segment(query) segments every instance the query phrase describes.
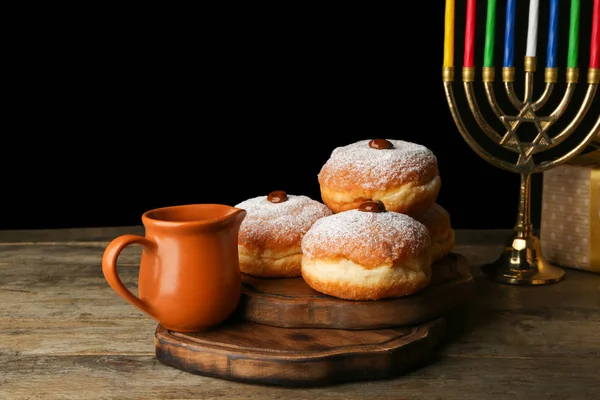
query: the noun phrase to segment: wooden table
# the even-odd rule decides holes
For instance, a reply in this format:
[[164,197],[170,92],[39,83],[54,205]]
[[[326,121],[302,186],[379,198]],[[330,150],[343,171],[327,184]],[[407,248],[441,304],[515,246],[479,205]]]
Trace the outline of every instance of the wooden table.
[[[464,329],[438,350],[427,365],[393,380],[374,381],[305,389],[273,387],[234,382],[194,375],[163,365],[155,359],[153,341],[156,323],[116,295],[104,280],[100,262],[107,241],[123,233],[143,233],[142,227],[122,227],[35,231],[0,231],[0,399],[227,399],[445,399],[600,399],[600,275],[569,269],[565,281],[555,285],[536,287],[518,287],[492,283],[481,275],[478,266],[497,257],[508,231],[458,231],[455,251],[468,257],[477,284],[477,295],[465,316]],[[120,258],[120,274],[128,288],[135,288],[140,249],[127,248]]]

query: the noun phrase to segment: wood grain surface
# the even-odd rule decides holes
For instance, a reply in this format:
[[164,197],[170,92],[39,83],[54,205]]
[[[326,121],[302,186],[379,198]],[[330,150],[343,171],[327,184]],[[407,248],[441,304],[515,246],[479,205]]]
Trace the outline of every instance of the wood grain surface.
[[291,387],[311,387],[394,377],[410,371],[427,362],[433,351],[444,339],[446,331],[446,321],[441,318],[409,328],[366,330],[317,329],[307,328],[281,328],[240,320],[222,325],[210,331],[194,333],[180,333],[170,331],[159,325],[155,335],[156,358],[165,364],[191,373],[237,381]]
[[427,288],[410,296],[374,301],[353,301],[341,299],[322,294],[309,287],[302,278],[266,279],[243,275],[242,300],[239,311],[246,320],[278,327],[297,328],[375,329],[417,324],[443,316],[448,311],[460,306],[473,297],[475,284],[464,255],[452,253],[432,267],[432,279]]
[[[191,374],[165,365],[156,358],[154,351],[156,323],[116,295],[103,278],[100,261],[107,242],[122,233],[143,233],[142,227],[122,227],[35,231],[0,231],[0,399],[86,399],[317,399],[321,400],[390,399],[572,399],[600,399],[600,275],[569,268],[564,282],[548,286],[526,287],[497,284],[481,276],[479,265],[495,260],[502,249],[509,231],[458,231],[455,252],[465,255],[476,283],[475,296],[447,343],[434,353],[427,364],[399,377],[374,381],[351,382],[319,388],[285,388],[237,382]],[[126,285],[135,291],[140,250],[133,247],[126,250],[120,258],[119,273]]]

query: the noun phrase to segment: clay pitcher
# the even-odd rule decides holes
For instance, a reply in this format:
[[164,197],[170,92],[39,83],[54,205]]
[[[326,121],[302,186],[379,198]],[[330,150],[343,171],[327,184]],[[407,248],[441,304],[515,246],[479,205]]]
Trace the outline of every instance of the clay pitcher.
[[[237,307],[241,294],[241,277],[237,244],[239,228],[247,212],[242,209],[220,204],[194,204],[159,208],[145,212],[141,217],[145,230],[145,236],[126,234],[113,239],[105,249],[102,261],[103,273],[108,283],[117,294],[170,330],[181,332],[203,331],[219,324],[229,317]],[[117,273],[117,258],[124,247],[134,244],[143,246],[138,279],[138,297],[125,287]]]

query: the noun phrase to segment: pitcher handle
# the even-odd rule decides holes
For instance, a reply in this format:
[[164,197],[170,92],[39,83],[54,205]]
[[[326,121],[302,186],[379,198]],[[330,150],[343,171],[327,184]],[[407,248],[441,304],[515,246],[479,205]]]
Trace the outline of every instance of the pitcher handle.
[[153,250],[157,247],[154,242],[145,237],[132,234],[125,234],[112,240],[106,248],[103,255],[102,262],[102,268],[105,278],[112,289],[120,296],[145,313],[156,319],[156,317],[152,311],[151,306],[132,293],[122,282],[117,272],[117,259],[125,247],[134,244],[138,244],[144,246],[149,250]]

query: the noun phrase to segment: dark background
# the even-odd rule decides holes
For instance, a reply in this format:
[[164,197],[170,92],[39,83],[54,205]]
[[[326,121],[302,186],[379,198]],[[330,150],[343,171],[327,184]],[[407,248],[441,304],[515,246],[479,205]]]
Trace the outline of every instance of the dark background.
[[[218,10],[89,10],[75,18],[60,18],[29,36],[22,30],[26,46],[16,46],[9,63],[16,88],[10,95],[1,151],[0,229],[51,228],[139,225],[142,212],[155,207],[191,203],[236,203],[277,189],[321,199],[316,175],[334,148],[359,140],[380,137],[410,140],[428,146],[437,155],[443,184],[437,201],[450,212],[455,228],[512,228],[516,218],[519,176],[492,166],[475,154],[460,136],[448,109],[441,76],[444,35],[444,1],[418,1],[398,7],[339,6],[331,9],[290,6],[283,8],[230,8]],[[466,106],[461,84],[465,0],[456,2],[456,96],[468,127],[479,136]],[[583,97],[588,64],[592,1],[582,1],[579,63],[582,79],[572,103],[575,108]],[[563,94],[567,51],[569,2],[563,0],[560,13],[559,80],[553,100],[543,110],[551,110]],[[528,2],[518,2],[515,56],[518,95],[522,95],[522,71],[526,41]],[[536,94],[542,91],[546,52],[548,17],[547,1],[540,8]],[[477,92],[482,104],[486,101],[480,83],[485,30],[485,2],[478,3],[476,44]],[[504,40],[504,2],[499,0],[496,23],[497,96],[502,100],[501,71]],[[542,175],[533,176],[532,220],[539,227]],[[594,122],[588,116],[577,134],[585,134]],[[599,114],[597,98],[591,113]]]

